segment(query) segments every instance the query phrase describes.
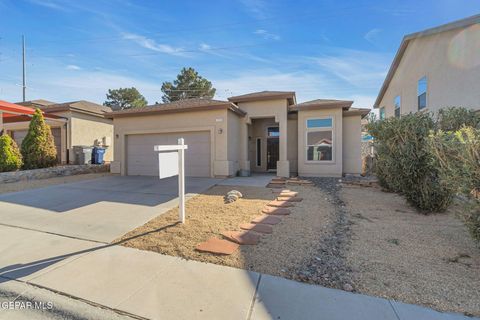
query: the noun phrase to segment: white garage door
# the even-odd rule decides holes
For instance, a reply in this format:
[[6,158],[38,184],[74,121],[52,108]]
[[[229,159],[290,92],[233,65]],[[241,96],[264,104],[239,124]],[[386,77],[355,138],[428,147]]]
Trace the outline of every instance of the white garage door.
[[127,165],[127,175],[158,176],[158,153],[154,151],[154,145],[172,145],[177,144],[180,137],[184,138],[188,148],[185,152],[185,170],[187,176],[200,177],[210,177],[211,173],[210,166],[210,132],[206,131],[200,132],[169,133],[153,134],[128,135],[126,143]]

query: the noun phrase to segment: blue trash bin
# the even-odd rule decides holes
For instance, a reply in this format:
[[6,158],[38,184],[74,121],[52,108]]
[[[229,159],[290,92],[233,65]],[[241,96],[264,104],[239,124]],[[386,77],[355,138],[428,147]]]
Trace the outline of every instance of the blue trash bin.
[[103,157],[104,159],[105,148],[98,147],[94,147],[93,149],[92,156],[92,163],[95,164],[103,164],[104,162]]

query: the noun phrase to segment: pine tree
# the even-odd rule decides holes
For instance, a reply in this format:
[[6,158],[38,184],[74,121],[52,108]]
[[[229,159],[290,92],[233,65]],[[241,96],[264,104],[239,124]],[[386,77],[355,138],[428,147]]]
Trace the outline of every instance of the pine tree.
[[15,141],[8,135],[4,133],[0,135],[0,172],[13,171],[19,169],[22,165],[22,156]]
[[45,122],[42,112],[37,108],[30,122],[28,131],[21,145],[21,152],[24,161],[23,168],[26,169],[32,169],[49,167],[53,166],[58,162],[56,157],[57,153],[53,136],[50,127]]

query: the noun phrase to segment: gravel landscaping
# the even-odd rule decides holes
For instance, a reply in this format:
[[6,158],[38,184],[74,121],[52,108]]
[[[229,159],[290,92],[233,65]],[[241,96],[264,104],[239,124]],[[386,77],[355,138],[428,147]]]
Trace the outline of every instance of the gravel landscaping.
[[[213,236],[220,238],[223,231],[240,230],[239,226],[259,216],[262,208],[270,201],[275,197],[270,188],[217,186],[187,202],[186,207],[187,218],[185,225],[177,224],[178,210],[174,209],[154,219],[124,236],[123,240],[143,234],[144,235],[122,243],[127,246],[195,260],[230,266],[295,279],[312,282],[321,281],[317,275],[311,260],[319,256],[319,245],[329,233],[334,207],[320,189],[312,186],[294,186],[289,185],[288,189],[299,192],[299,196],[305,199],[301,202],[296,202],[294,207],[290,208],[291,214],[287,216],[281,216],[282,222],[273,226],[273,234],[262,235],[259,245],[244,245],[232,255],[226,256],[196,251],[195,247]],[[232,189],[240,190],[244,197],[230,204],[224,203],[224,196]]]
[[476,316],[480,316],[480,250],[468,232],[463,222],[455,216],[454,210],[441,214],[424,215],[417,212],[398,194],[383,192],[379,189],[353,186],[343,186],[341,196],[345,201],[352,223],[352,241],[347,252],[347,262],[353,269],[354,288],[358,292],[427,306],[442,311],[454,311]]

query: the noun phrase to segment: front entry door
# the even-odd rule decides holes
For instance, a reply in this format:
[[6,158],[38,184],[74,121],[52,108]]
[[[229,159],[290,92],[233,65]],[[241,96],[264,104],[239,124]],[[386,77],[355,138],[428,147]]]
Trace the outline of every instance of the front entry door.
[[275,138],[271,137],[272,138],[267,138],[267,170],[276,170],[277,168],[277,162],[279,159],[279,137]]

